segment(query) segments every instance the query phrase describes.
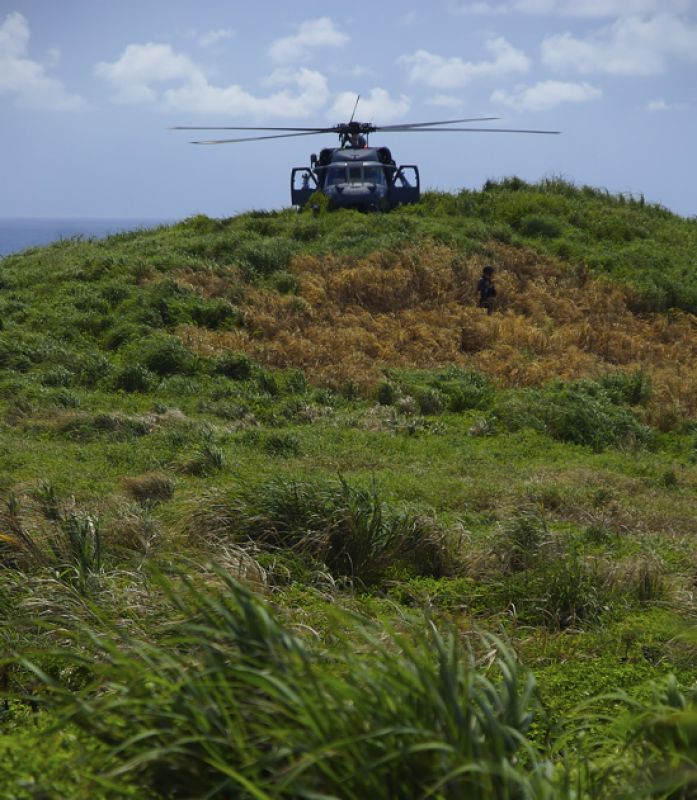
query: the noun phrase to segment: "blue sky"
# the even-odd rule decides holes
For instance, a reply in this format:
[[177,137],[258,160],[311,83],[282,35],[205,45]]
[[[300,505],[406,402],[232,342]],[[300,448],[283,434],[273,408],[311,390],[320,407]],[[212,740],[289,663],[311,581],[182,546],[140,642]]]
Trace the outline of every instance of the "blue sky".
[[0,0],[0,216],[177,218],[196,213],[225,216],[254,208],[281,208],[289,203],[289,168],[308,164],[310,153],[336,142],[330,135],[206,147],[189,145],[190,134],[167,130],[171,125],[325,125],[348,120],[357,94],[362,95],[356,118],[381,124],[496,115],[502,127],[560,129],[561,137],[496,134],[374,134],[370,143],[389,145],[398,163],[418,163],[424,187],[443,189],[479,188],[486,179],[517,175],[532,181],[551,176],[645,197],[686,216],[697,216],[697,0],[432,0],[428,3],[385,1],[378,3],[195,0]]

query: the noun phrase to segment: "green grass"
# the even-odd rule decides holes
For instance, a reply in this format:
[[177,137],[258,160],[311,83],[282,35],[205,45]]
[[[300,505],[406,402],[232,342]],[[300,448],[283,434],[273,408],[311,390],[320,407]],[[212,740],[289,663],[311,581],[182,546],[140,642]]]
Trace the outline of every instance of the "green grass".
[[[687,797],[692,789],[694,645],[682,635],[694,614],[696,420],[670,417],[670,402],[640,363],[580,380],[549,379],[534,387],[503,386],[491,373],[452,366],[430,369],[384,367],[379,383],[316,385],[299,369],[269,369],[236,349],[216,351],[194,346],[191,331],[223,336],[247,330],[247,296],[262,289],[304,306],[294,258],[392,256],[406,246],[445,244],[452,249],[452,271],[489,256],[500,243],[558,260],[562,269],[631,287],[635,312],[696,311],[695,223],[633,199],[553,180],[533,186],[511,179],[454,195],[428,193],[422,204],[386,214],[254,212],[223,221],[197,216],[169,228],[38,248],[0,261],[0,691],[11,703],[0,707],[0,798],[129,796],[356,797]],[[662,403],[668,411],[660,430],[650,424]]]

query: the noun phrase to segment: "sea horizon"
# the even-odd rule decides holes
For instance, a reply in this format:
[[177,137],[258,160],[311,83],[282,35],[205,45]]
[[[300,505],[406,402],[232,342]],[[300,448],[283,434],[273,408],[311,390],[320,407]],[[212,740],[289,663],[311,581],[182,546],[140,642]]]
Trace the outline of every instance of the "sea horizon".
[[46,245],[59,241],[76,237],[81,237],[86,239],[106,237],[110,235],[139,229],[152,228],[176,222],[173,218],[119,217],[9,217],[0,217],[0,258],[21,252],[29,248]]

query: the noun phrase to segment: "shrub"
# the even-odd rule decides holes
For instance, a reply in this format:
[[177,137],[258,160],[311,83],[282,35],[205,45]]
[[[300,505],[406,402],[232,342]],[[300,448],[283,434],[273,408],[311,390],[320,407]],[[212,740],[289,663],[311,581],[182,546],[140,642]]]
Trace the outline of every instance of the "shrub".
[[137,359],[144,367],[160,376],[167,376],[177,374],[190,374],[195,371],[197,364],[196,356],[178,339],[172,336],[152,337],[140,343],[137,353]]
[[270,237],[263,239],[256,239],[250,242],[246,242],[240,249],[239,256],[241,260],[245,277],[249,279],[268,276],[276,272],[287,270],[295,250],[294,242],[282,237]]
[[376,390],[376,398],[379,404],[385,406],[389,406],[393,404],[397,397],[397,392],[393,384],[388,381],[383,381],[378,386]]
[[281,294],[296,294],[299,288],[299,280],[294,274],[286,271],[280,271],[273,274],[271,280],[272,287]]
[[10,369],[20,372],[24,372],[30,369],[32,365],[41,361],[43,357],[41,344],[32,338],[28,338],[20,333],[12,333],[9,329],[0,333],[0,369]]
[[[552,783],[552,770],[528,738],[537,708],[534,678],[524,673],[512,654],[494,639],[484,640],[493,661],[481,672],[454,637],[443,638],[431,624],[422,634],[377,636],[347,614],[333,613],[335,647],[330,670],[325,653],[314,649],[277,621],[267,606],[222,570],[217,570],[218,591],[200,589],[183,575],[180,590],[160,579],[166,596],[183,619],[175,633],[158,644],[135,640],[116,629],[90,633],[94,654],[83,655],[84,646],[60,655],[63,676],[87,668],[92,680],[79,692],[31,664],[39,685],[37,700],[85,731],[90,740],[105,744],[121,773],[165,796],[174,785],[181,796],[281,798],[292,797],[398,798],[436,796],[489,800],[561,797]],[[143,733],[133,736],[134,719]]]
[[134,551],[146,556],[150,554],[160,539],[161,535],[159,523],[152,511],[152,500],[139,500],[137,505],[129,505],[119,508],[117,513],[105,530],[105,540],[110,549]]
[[499,551],[504,570],[508,572],[519,572],[527,569],[534,565],[539,559],[540,553],[540,547],[547,536],[547,530],[543,519],[537,514],[531,511],[519,511],[506,525],[496,546]]
[[483,373],[472,370],[463,370],[451,369],[445,371],[439,379],[439,388],[446,395],[448,410],[455,412],[460,412],[471,409],[483,408],[489,405],[494,393],[493,387],[490,378]]
[[252,366],[250,361],[244,354],[236,353],[225,353],[216,360],[214,367],[214,371],[218,374],[223,375],[234,380],[246,380],[252,375]]
[[518,226],[519,231],[524,235],[535,237],[556,238],[560,236],[562,232],[562,228],[558,220],[551,216],[531,215],[527,215],[522,218]]
[[120,282],[116,283],[108,283],[101,288],[100,294],[107,302],[110,306],[114,307],[124,300],[130,295],[131,287]]
[[79,594],[86,595],[96,587],[102,566],[102,542],[100,521],[98,517],[77,507],[74,500],[67,502],[61,501],[53,486],[45,483],[39,486],[34,493],[40,511],[48,525],[48,529],[38,530],[34,521],[31,530],[27,525],[18,498],[11,493],[0,510],[0,522],[3,532],[0,536],[0,558],[7,559],[8,554],[26,569],[50,567],[59,579],[73,587]]
[[94,388],[98,382],[107,377],[111,370],[112,366],[108,358],[100,352],[90,352],[85,354],[81,354],[75,361],[74,369],[77,373],[80,385],[87,388]]
[[417,392],[415,397],[420,413],[427,415],[433,415],[441,413],[444,410],[445,404],[443,396],[438,390],[432,389],[426,389]]
[[581,381],[574,383],[554,383],[542,390],[528,390],[518,393],[504,395],[496,404],[491,419],[494,424],[498,421],[511,431],[529,427],[544,432],[556,439],[582,445],[587,445],[598,451],[608,446],[628,444],[648,444],[651,440],[651,430],[640,422],[630,410],[615,402],[601,384],[593,381]]
[[257,374],[257,384],[260,390],[261,391],[266,393],[272,397],[277,397],[280,393],[280,388],[279,383],[275,375],[271,372],[263,370]]
[[521,620],[529,624],[542,624],[553,630],[559,630],[574,626],[595,622],[612,603],[612,594],[606,589],[604,581],[592,563],[584,561],[573,548],[557,551],[553,558],[543,558],[531,565],[530,569],[517,573],[507,580],[503,590],[506,601],[514,606]]
[[115,389],[120,389],[127,392],[146,392],[151,389],[156,379],[154,374],[145,367],[139,364],[131,364],[116,370],[113,376],[113,385]]
[[41,382],[44,386],[55,387],[68,387],[72,385],[75,379],[74,373],[64,367],[56,367],[55,369],[45,372],[41,377]]
[[199,477],[205,477],[223,469],[225,465],[225,457],[223,451],[217,446],[211,442],[204,442],[195,452],[192,458],[186,461],[182,466],[182,470],[186,473]]
[[637,405],[644,404],[649,398],[651,394],[651,380],[643,369],[638,369],[631,372],[610,372],[598,378],[597,382],[605,391],[610,399],[616,403],[625,403],[631,405]]
[[116,350],[126,343],[135,339],[140,339],[147,335],[150,331],[147,326],[130,322],[125,322],[115,326],[108,331],[104,338],[104,344],[107,349],[112,350]]
[[228,495],[214,494],[206,498],[192,514],[190,530],[203,536],[230,537],[243,541],[249,539],[265,547],[291,549],[323,562],[335,577],[355,579],[369,585],[379,580],[389,568],[403,567],[414,573],[441,576],[451,569],[451,556],[445,534],[432,517],[419,514],[401,506],[393,507],[382,501],[374,484],[368,488],[352,487],[342,479],[337,482],[302,482],[277,479],[261,485],[240,489]]
[[632,602],[646,603],[664,599],[667,591],[665,576],[665,567],[662,561],[654,554],[643,554],[624,559],[610,565],[605,570],[606,581],[610,590]]
[[241,316],[239,310],[223,299],[216,299],[218,300],[200,301],[196,304],[192,304],[190,312],[191,320],[200,326],[211,329],[230,328],[239,325],[241,321]]
[[301,451],[300,441],[297,436],[291,433],[277,432],[279,433],[272,433],[266,436],[263,445],[264,451],[270,455],[283,457],[298,456]]
[[574,384],[566,386],[561,386],[551,391],[544,412],[545,421],[548,431],[554,438],[579,444],[589,445],[599,451],[609,445],[635,442],[640,444],[649,441],[650,432],[630,411],[614,404],[608,396],[594,391],[592,385]]

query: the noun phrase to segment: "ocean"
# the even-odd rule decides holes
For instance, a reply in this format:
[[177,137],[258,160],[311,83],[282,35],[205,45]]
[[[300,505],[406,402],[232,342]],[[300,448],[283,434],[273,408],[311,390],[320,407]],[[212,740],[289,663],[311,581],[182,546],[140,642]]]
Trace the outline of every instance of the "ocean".
[[30,247],[45,245],[64,239],[79,237],[87,239],[104,237],[115,233],[144,228],[150,228],[173,222],[169,219],[146,219],[64,218],[0,218],[0,258],[23,250]]

